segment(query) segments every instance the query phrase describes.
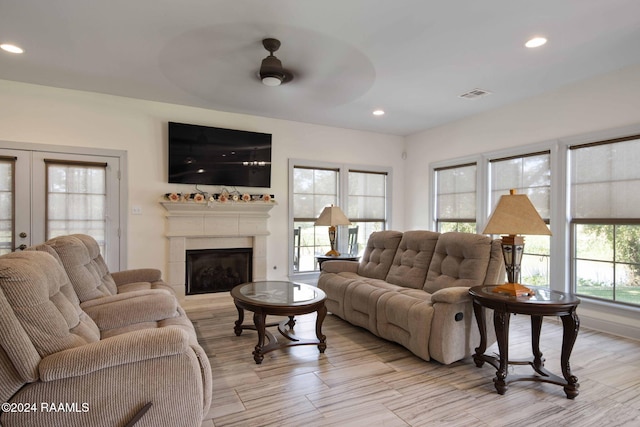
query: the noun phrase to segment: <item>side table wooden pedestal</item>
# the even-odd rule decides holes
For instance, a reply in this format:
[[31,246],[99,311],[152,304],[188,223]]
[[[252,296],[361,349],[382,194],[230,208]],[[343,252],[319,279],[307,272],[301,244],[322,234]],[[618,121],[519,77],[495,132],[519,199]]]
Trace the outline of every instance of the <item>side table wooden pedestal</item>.
[[[574,399],[579,393],[578,378],[571,374],[569,358],[579,331],[579,319],[575,311],[581,300],[571,295],[546,288],[532,287],[533,295],[517,297],[493,292],[494,286],[477,286],[471,288],[469,292],[473,299],[473,306],[481,337],[480,346],[475,349],[474,360],[477,367],[482,367],[485,361],[497,369],[494,382],[497,392],[502,395],[507,391],[509,384],[519,381],[532,381],[545,382],[563,386],[567,398]],[[563,326],[563,338],[561,354],[561,365],[563,377],[554,374],[545,369],[542,354],[539,346],[543,316],[560,316]],[[533,358],[526,360],[512,361],[508,359],[509,323],[511,313],[531,315],[532,345]],[[486,354],[487,335],[485,319],[485,307],[494,310],[494,323],[499,351],[498,357]],[[512,375],[508,377],[508,364],[515,365],[530,365],[537,375]]]

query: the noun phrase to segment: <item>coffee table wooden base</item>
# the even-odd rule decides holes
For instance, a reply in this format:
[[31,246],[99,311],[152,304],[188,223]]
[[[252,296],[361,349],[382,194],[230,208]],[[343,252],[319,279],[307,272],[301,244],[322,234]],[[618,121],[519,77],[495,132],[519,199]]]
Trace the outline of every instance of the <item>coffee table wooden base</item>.
[[[325,305],[326,295],[322,290],[310,285],[292,282],[280,281],[259,281],[244,283],[233,288],[230,293],[238,312],[238,319],[235,323],[234,332],[238,336],[246,329],[256,330],[258,334],[258,342],[253,352],[254,359],[257,364],[261,364],[266,353],[285,347],[301,345],[317,345],[320,353],[324,353],[326,347],[326,337],[322,333],[321,328],[327,313]],[[312,313],[317,312],[316,323],[316,339],[303,339],[294,335],[295,316]],[[266,323],[267,315],[285,316],[289,319],[276,323]],[[243,325],[244,319],[244,309],[253,312],[253,325]],[[274,334],[265,329],[272,326],[278,326],[278,331],[286,339],[279,342]]]
[[[323,321],[327,314],[327,310],[323,303],[315,310],[311,310],[317,312],[316,325],[316,339],[306,339],[299,337],[294,334],[295,319],[294,315],[289,315],[288,318],[280,322],[275,322],[267,323],[266,318],[268,314],[261,310],[254,312],[253,319],[255,325],[244,325],[244,309],[236,304],[238,315],[238,319],[235,323],[234,331],[237,336],[241,335],[242,331],[246,329],[250,330],[254,330],[258,332],[258,342],[252,354],[253,354],[256,364],[261,364],[264,358],[264,355],[272,351],[286,347],[302,345],[317,345],[320,353],[324,353],[326,349],[326,336],[322,334],[321,330]],[[265,328],[277,326],[279,334],[287,340],[280,342],[276,336]]]

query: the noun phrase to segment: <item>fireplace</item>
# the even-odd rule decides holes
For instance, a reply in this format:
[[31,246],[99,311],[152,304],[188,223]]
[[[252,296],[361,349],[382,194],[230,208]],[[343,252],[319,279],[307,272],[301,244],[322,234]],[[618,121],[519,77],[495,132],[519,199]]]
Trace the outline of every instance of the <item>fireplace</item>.
[[[189,202],[160,202],[167,212],[167,225],[166,234],[168,241],[168,259],[167,282],[172,286],[180,300],[185,299],[186,257],[186,251],[210,249],[253,248],[250,266],[252,281],[267,280],[267,244],[269,211],[278,204],[272,201],[268,203],[258,202],[197,203]],[[188,296],[193,299],[201,298],[202,294],[196,294]]]
[[252,248],[228,248],[226,249],[203,249],[186,251],[186,263],[185,294],[189,295],[230,291],[236,285],[247,282],[252,281]]

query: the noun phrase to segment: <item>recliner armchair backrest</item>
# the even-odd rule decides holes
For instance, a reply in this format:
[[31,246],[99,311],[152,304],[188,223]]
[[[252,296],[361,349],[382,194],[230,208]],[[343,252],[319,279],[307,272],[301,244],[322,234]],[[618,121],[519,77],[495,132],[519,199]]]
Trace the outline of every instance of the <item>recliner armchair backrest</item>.
[[23,384],[39,380],[38,366],[42,358],[51,354],[100,340],[100,332],[93,320],[80,308],[79,302],[64,270],[57,260],[48,253],[36,251],[26,251],[0,256],[0,348],[0,400],[7,401]]
[[40,245],[30,247],[29,250],[46,251],[54,250],[67,273],[78,297],[81,302],[117,294],[117,287],[100,252],[99,244],[90,236],[82,234],[75,234],[53,238]]

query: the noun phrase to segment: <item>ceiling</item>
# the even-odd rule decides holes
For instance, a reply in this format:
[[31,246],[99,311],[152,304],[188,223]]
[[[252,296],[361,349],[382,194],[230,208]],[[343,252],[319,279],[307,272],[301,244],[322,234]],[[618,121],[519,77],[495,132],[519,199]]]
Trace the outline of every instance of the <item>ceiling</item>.
[[[640,0],[549,0],[527,1],[505,0],[333,0],[313,1],[287,0],[122,0],[100,1],[66,0],[0,0],[0,43],[14,43],[26,50],[21,56],[0,51],[0,79],[33,83],[296,121],[400,135],[407,135],[547,92],[577,81],[640,63]],[[283,44],[275,54],[294,75],[294,81],[274,88],[263,85],[256,76],[262,59],[268,55],[260,40],[269,37],[278,38]],[[545,36],[550,41],[542,48],[526,49],[523,42],[535,35]],[[489,91],[490,95],[473,100],[463,99],[458,95],[477,88]],[[378,107],[387,112],[379,118],[371,114]]]

